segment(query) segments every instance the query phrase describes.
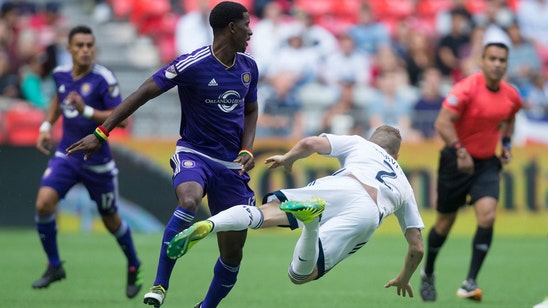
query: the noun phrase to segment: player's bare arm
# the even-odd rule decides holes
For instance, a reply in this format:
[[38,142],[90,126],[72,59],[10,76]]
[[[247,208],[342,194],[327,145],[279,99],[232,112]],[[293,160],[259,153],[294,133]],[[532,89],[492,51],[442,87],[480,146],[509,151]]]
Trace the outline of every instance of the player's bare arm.
[[56,123],[61,114],[61,109],[59,104],[57,94],[52,99],[50,103],[46,117],[46,119],[40,128],[40,133],[37,140],[36,145],[38,150],[48,156],[53,146],[53,141],[50,130],[52,125]]
[[[112,113],[113,109],[107,110],[101,110],[92,108],[87,106],[85,102],[79,93],[72,91],[65,99],[68,105],[74,107],[81,115],[85,115],[86,109],[91,108],[89,119],[93,120],[99,124],[103,123],[108,117]],[[128,122],[127,118],[118,124],[118,127],[126,127]]]
[[302,139],[291,149],[284,155],[277,155],[267,158],[265,162],[266,164],[273,163],[268,167],[271,169],[283,166],[286,172],[290,173],[292,170],[292,166],[295,161],[302,158],[305,158],[315,153],[322,154],[329,154],[331,151],[331,145],[327,137],[323,136],[314,136]]
[[[453,146],[460,141],[459,140],[455,129],[453,123],[455,121],[460,117],[457,114],[446,108],[442,107],[435,122],[435,126],[436,130],[444,141],[447,146]],[[472,158],[466,149],[467,148],[461,148],[457,150],[457,161],[458,169],[462,172],[468,173],[472,173],[474,169],[474,166]]]
[[[151,76],[133,93],[126,98],[117,108],[116,107],[101,126],[109,132],[126,119],[141,106],[151,99],[159,95],[163,92],[154,81]],[[70,155],[75,152],[85,152],[84,160],[86,159],[101,146],[101,142],[94,134],[90,134],[67,148],[67,155]]]
[[409,282],[413,274],[419,266],[424,254],[424,249],[422,236],[420,230],[416,228],[411,228],[406,230],[405,236],[408,243],[408,250],[405,258],[404,265],[398,276],[388,282],[385,286],[385,288],[393,286],[397,288],[397,294],[405,297],[407,293],[411,297],[415,296],[411,285]]
[[[515,116],[511,117],[513,118],[508,119],[502,127],[501,131],[503,132],[501,134],[502,140],[506,140],[510,140],[511,136],[513,135],[515,123]],[[508,144],[503,143],[501,147],[500,161],[504,164],[508,164],[511,160],[512,158],[511,151],[511,147],[509,147],[510,143],[509,141],[508,142]]]
[[[242,149],[252,150],[255,138],[256,124],[258,116],[258,104],[256,101],[251,103],[246,103],[244,113],[244,132],[242,138]],[[238,155],[238,157],[233,161],[242,165],[242,169],[240,171],[240,175],[248,171],[253,169],[255,165],[255,161],[254,157],[252,153],[245,153],[242,155]]]

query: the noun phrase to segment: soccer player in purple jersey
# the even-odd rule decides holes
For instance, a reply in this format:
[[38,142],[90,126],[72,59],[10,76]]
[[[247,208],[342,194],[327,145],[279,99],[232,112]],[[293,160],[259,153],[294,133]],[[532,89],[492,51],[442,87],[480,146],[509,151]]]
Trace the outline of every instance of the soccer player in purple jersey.
[[[95,63],[95,39],[91,29],[86,26],[76,26],[69,33],[67,50],[71,53],[73,65],[55,67],[53,75],[57,90],[49,108],[46,120],[40,128],[40,133],[37,143],[37,149],[49,156],[52,145],[51,126],[63,115],[63,136],[42,178],[36,202],[36,216],[37,230],[49,262],[47,269],[41,278],[32,284],[33,288],[47,288],[51,283],[65,278],[66,274],[60,258],[56,240],[57,229],[55,217],[55,211],[58,203],[75,184],[81,183],[85,186],[91,197],[96,203],[104,225],[115,238],[126,256],[128,264],[126,295],[130,298],[136,297],[141,288],[140,267],[141,263],[137,256],[129,226],[122,220],[117,211],[117,175],[118,171],[107,142],[94,156],[87,160],[82,160],[83,154],[70,156],[65,156],[65,149],[70,145],[86,135],[106,119],[121,101],[121,96],[117,80],[112,72],[105,67]],[[120,121],[119,126],[125,126],[128,121]]]
[[[255,61],[244,52],[251,35],[249,14],[246,8],[239,3],[224,1],[215,6],[210,13],[209,21],[213,30],[214,40],[212,45],[200,48],[189,54],[182,55],[147,79],[139,88],[122,102],[96,131],[67,148],[67,155],[73,155],[77,152],[85,152],[85,158],[92,159],[92,153],[98,150],[110,131],[148,101],[177,86],[181,105],[180,138],[177,142],[175,153],[171,159],[173,171],[173,184],[178,200],[178,204],[164,231],[156,277],[153,287],[144,297],[144,303],[159,307],[165,300],[171,274],[176,261],[168,257],[166,252],[168,243],[176,234],[190,226],[203,198],[207,194],[209,208],[212,214],[240,204],[255,205],[254,193],[248,185],[249,177],[247,173],[255,164],[252,152],[258,113],[257,94],[258,69]],[[217,233],[220,256],[214,267],[214,275],[205,298],[196,306],[205,308],[216,307],[230,291],[236,282],[247,233],[247,230]]]

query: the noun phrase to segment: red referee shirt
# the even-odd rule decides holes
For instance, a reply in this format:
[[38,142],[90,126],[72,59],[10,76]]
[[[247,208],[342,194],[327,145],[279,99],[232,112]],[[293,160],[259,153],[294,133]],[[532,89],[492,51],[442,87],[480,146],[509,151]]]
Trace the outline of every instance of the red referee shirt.
[[493,156],[500,138],[500,128],[504,121],[510,119],[519,111],[522,106],[522,102],[516,89],[506,82],[501,81],[499,90],[493,92],[487,88],[485,80],[482,73],[477,73],[466,78],[457,83],[452,89],[443,102],[444,107],[459,115],[459,118],[453,123],[459,140],[472,157],[482,159],[488,158]]

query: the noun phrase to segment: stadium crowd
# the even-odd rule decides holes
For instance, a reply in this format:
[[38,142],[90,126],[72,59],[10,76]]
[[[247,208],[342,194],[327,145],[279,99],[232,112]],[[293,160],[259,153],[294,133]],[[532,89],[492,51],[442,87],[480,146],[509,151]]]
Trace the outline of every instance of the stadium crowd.
[[[548,125],[548,21],[548,0],[347,0],[343,1],[311,0],[245,0],[240,2],[250,9],[254,33],[247,50],[258,62],[261,74],[259,98],[260,108],[257,137],[279,137],[300,138],[320,132],[366,134],[383,123],[395,126],[402,130],[404,140],[410,142],[437,138],[432,125],[444,96],[454,83],[477,71],[484,32],[494,27],[506,33],[512,42],[507,79],[519,89],[526,106],[520,116],[528,123]],[[61,3],[14,0],[2,2],[0,24],[0,96],[23,99],[39,109],[45,109],[53,92],[50,76],[52,68],[69,60],[65,50],[67,30],[71,23],[60,13]],[[155,0],[154,5],[142,0],[96,0],[94,15],[97,21],[126,20],[133,24],[140,34],[151,36],[160,52],[162,62],[167,63],[178,54],[188,52],[212,41],[206,16],[216,0]]]

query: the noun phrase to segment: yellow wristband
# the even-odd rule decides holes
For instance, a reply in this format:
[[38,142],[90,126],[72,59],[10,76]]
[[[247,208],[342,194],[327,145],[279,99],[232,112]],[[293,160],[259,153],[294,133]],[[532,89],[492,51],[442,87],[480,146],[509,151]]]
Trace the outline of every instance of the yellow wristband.
[[254,157],[253,153],[249,150],[245,149],[243,149],[239,151],[238,156],[246,154],[244,155],[248,155],[253,158]]

